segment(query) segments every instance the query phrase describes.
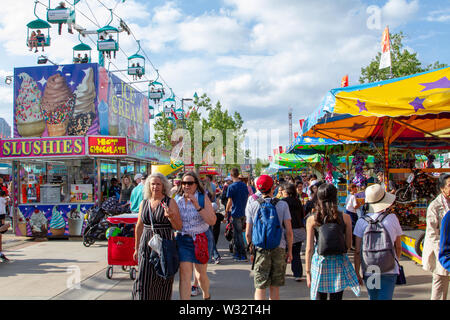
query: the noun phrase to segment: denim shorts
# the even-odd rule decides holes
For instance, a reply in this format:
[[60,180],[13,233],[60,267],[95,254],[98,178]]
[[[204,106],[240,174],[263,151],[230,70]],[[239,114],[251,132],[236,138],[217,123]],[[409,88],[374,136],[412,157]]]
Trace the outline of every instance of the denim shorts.
[[[183,235],[178,232],[175,238],[177,242],[179,257],[180,262],[190,262],[198,264],[201,264],[195,256],[195,249],[194,242],[192,237],[188,235]],[[212,234],[209,229],[205,232],[208,240],[208,253],[210,253],[212,249],[212,240],[213,242]]]

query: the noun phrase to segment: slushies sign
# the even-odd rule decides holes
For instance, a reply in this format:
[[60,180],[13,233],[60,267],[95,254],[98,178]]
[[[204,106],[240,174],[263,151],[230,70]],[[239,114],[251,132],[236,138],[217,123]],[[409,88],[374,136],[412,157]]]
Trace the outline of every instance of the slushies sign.
[[26,157],[44,157],[79,156],[85,155],[85,137],[64,137],[62,138],[43,138],[21,139],[0,140],[0,155],[5,158]]

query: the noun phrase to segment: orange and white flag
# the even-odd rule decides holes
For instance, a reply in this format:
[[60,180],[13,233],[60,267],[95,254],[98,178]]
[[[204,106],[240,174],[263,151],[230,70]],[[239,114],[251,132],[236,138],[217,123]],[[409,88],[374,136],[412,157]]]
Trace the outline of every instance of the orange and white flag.
[[382,53],[381,55],[379,69],[388,68],[386,67],[391,67],[391,62],[390,43],[390,39],[388,26],[387,25],[383,33],[381,45],[382,49]]
[[342,78],[341,83],[341,87],[346,87],[350,84],[349,83],[348,75],[346,75]]

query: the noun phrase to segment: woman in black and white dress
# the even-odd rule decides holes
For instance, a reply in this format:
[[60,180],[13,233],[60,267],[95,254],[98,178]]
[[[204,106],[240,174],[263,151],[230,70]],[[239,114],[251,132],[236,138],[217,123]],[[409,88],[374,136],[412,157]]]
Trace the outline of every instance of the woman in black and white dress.
[[138,221],[136,227],[135,233],[136,241],[134,257],[138,262],[138,274],[133,286],[132,296],[133,300],[170,300],[172,295],[172,289],[174,277],[167,279],[158,276],[150,260],[151,248],[147,245],[153,235],[152,224],[155,232],[165,239],[174,239],[174,230],[182,230],[182,222],[177,204],[169,197],[170,185],[166,177],[159,173],[155,173],[147,178],[144,188],[144,199],[140,204]]

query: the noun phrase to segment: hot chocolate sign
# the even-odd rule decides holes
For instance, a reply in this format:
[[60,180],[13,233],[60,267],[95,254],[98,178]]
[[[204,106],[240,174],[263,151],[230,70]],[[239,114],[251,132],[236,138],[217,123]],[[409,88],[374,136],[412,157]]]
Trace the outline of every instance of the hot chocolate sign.
[[30,67],[22,68],[15,68],[14,73],[14,137],[45,137],[68,136],[84,136],[98,133],[99,129],[96,106],[97,102],[97,64],[72,64],[68,65]]

